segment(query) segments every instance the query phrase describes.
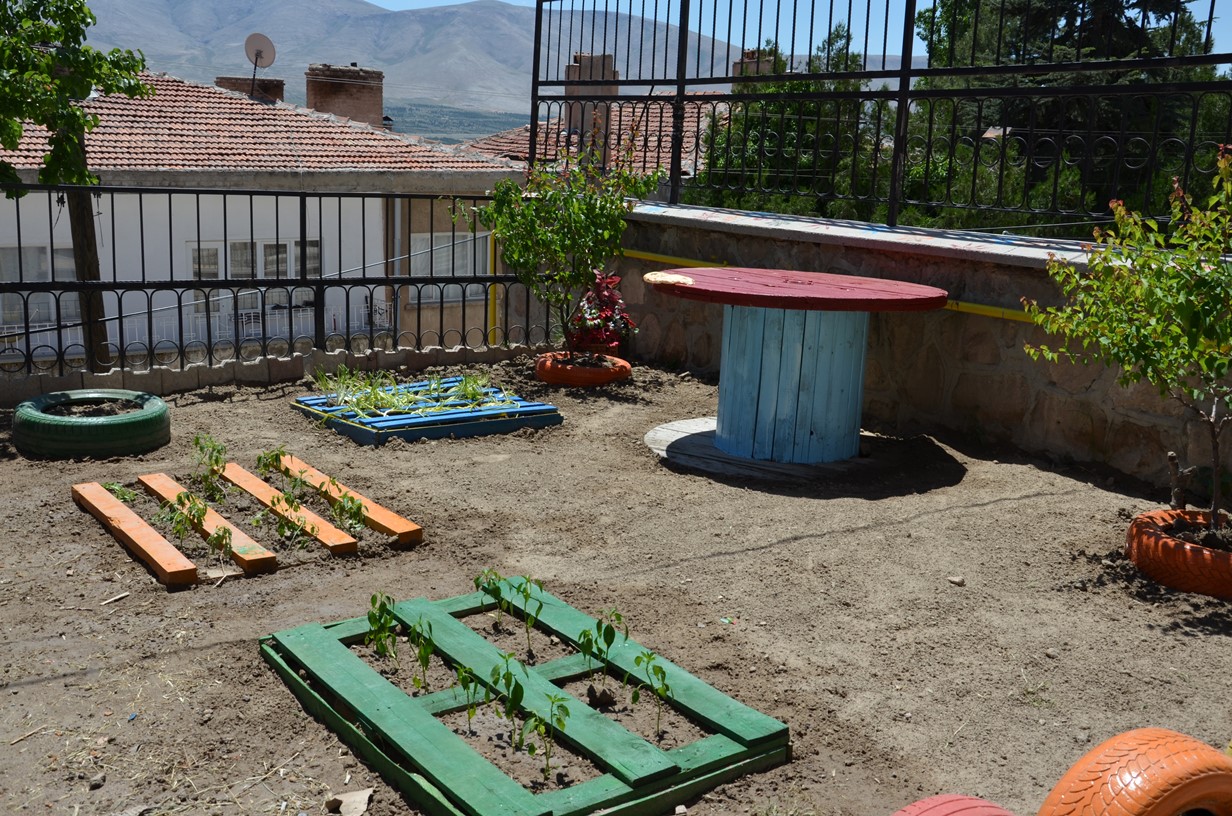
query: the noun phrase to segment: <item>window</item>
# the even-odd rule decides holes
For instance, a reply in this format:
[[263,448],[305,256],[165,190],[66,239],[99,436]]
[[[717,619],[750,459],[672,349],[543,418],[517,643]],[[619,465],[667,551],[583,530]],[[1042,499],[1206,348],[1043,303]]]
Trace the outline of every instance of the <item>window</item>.
[[489,242],[485,233],[475,236],[463,233],[412,234],[411,241],[410,274],[411,278],[429,278],[440,284],[420,287],[419,296],[422,302],[434,302],[443,299],[447,302],[466,300],[484,300],[487,286],[477,283],[465,285],[448,283],[449,278],[481,276],[489,272]]
[[[285,242],[256,240],[211,244],[192,243],[191,254],[194,279],[202,280],[263,281],[274,283],[275,287],[265,291],[264,301],[266,308],[282,309],[290,305],[298,308],[313,305],[313,290],[305,288],[280,288],[276,282],[299,278],[301,252],[305,253],[306,271],[309,278],[321,278],[321,249],[319,240]],[[235,289],[235,307],[240,313],[260,312],[263,294],[256,288]],[[211,294],[209,307],[211,311],[231,309],[233,296],[228,290],[220,290]],[[196,311],[204,311],[204,298],[198,298]],[[224,267],[221,261],[224,246],[228,262]]]
[[[72,249],[41,246],[0,247],[0,283],[71,281],[76,280],[76,267]],[[0,296],[0,323],[8,325],[25,325],[27,321],[31,324],[55,324],[80,320],[80,302],[77,293],[34,292],[25,295],[18,293],[6,293]],[[57,313],[57,293],[59,306]]]
[[[220,247],[193,246],[191,252],[193,276],[195,280],[218,280],[220,267]],[[197,313],[206,311],[208,298],[208,306],[210,311],[217,311],[219,302],[223,296],[218,290],[194,291],[194,309]]]

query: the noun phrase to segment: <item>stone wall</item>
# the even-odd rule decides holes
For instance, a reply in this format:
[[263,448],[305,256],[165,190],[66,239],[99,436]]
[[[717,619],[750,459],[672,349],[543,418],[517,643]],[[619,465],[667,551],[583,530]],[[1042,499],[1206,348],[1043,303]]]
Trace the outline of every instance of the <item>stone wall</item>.
[[[641,329],[632,346],[635,357],[702,371],[718,372],[723,307],[664,296],[642,285],[642,273],[684,264],[644,260],[648,254],[719,265],[782,268],[889,278],[937,286],[950,292],[951,308],[925,313],[885,313],[872,315],[865,378],[865,424],[908,434],[946,429],[978,441],[1009,443],[1028,452],[1067,461],[1096,462],[1161,485],[1167,482],[1166,451],[1175,449],[1185,463],[1206,463],[1209,449],[1208,432],[1173,400],[1164,400],[1148,385],[1120,388],[1111,369],[1032,361],[1023,350],[1024,343],[1044,341],[1044,334],[1024,319],[1021,297],[1056,303],[1059,296],[1045,272],[1050,252],[1081,263],[1079,244],[1000,236],[974,237],[970,234],[717,211],[643,204],[632,216],[624,244],[637,256],[621,259],[622,290]],[[960,310],[973,309],[1002,313],[995,317]]]

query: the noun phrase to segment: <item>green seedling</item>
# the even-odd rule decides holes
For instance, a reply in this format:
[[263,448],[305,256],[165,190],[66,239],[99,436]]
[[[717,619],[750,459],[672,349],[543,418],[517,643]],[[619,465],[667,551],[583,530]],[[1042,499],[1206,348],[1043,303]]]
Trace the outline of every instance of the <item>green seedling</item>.
[[225,501],[227,491],[222,476],[226,466],[226,448],[207,434],[198,434],[192,439],[199,471],[194,476],[194,480],[206,498],[215,501]]
[[277,448],[259,453],[256,460],[256,464],[258,472],[263,479],[267,479],[272,475],[281,471],[281,460],[287,453],[285,446],[281,445]]
[[160,523],[168,525],[181,546],[186,538],[203,525],[207,507],[202,500],[184,490],[178,494],[173,502],[164,504],[154,519]]
[[[656,704],[656,716],[655,733],[657,737],[661,737],[661,719],[665,703],[672,690],[666,680],[666,673],[662,666],[657,663],[658,656],[652,651],[648,650],[638,655],[634,658],[635,666],[642,668],[647,684],[647,688],[653,693]],[[631,696],[631,701],[635,704],[639,701],[641,686],[640,682],[634,686]],[[626,675],[626,682],[630,679]]]
[[209,547],[215,551],[219,558],[220,562],[224,562],[232,556],[232,542],[233,536],[231,528],[227,526],[219,526],[207,537],[206,542]]
[[[497,715],[513,723],[520,708],[524,695],[524,687],[515,676],[512,664],[517,662],[515,656],[511,653],[502,654],[502,664],[493,666],[490,677],[492,686],[485,690],[485,704],[492,702]],[[524,735],[522,730],[510,727],[511,740],[516,740],[516,748],[520,750],[523,746]]]
[[416,689],[427,691],[429,686],[427,674],[435,648],[431,624],[421,616],[410,629],[409,634],[411,641],[415,643],[417,661],[420,668],[420,673],[418,677],[413,678],[413,684]]
[[[355,532],[365,527],[366,510],[363,502],[349,493],[341,492],[331,507],[331,514],[337,526],[349,532]],[[329,484],[337,491],[339,486],[336,479],[330,477]]]
[[463,691],[467,704],[467,727],[469,733],[474,734],[472,723],[476,714],[478,697],[481,685],[472,668],[461,664],[455,669],[456,675],[456,683]]
[[503,615],[508,608],[509,600],[503,596],[503,578],[499,572],[492,568],[485,568],[473,581],[475,588],[495,599],[497,604],[495,620],[492,628],[496,631],[501,631]]
[[318,389],[329,394],[328,404],[343,407],[363,416],[382,416],[394,414],[406,414],[419,415],[462,408],[483,408],[515,404],[501,390],[489,392],[486,378],[475,375],[464,376],[459,382],[446,387],[439,377],[430,378],[424,385],[416,387],[400,386],[390,372],[373,372],[365,374],[340,367],[335,374],[319,373],[315,379]]
[[112,482],[102,483],[102,487],[112,494],[118,500],[126,504],[131,504],[138,499],[138,494],[133,490],[120,483]]
[[542,583],[527,576],[523,576],[522,582],[513,588],[515,592],[522,600],[523,620],[527,646],[527,657],[533,660],[534,656],[531,639],[531,633],[537,620],[543,609],[543,601],[533,595],[535,588],[542,589]]
[[301,514],[302,505],[296,496],[291,491],[286,491],[273,497],[270,508],[276,520],[275,529],[278,536],[287,540],[292,546],[305,544],[308,536],[315,536],[318,532],[316,525],[308,523]]
[[395,603],[392,597],[384,593],[377,593],[371,596],[370,607],[368,614],[369,629],[365,636],[365,644],[370,645],[379,657],[390,659],[397,667],[398,663],[397,646],[397,630],[398,626],[393,610]]
[[[527,718],[522,730],[524,740],[528,733],[537,734],[542,744],[542,754],[544,762],[542,772],[545,784],[551,780],[551,760],[555,745],[556,732],[564,732],[570,712],[564,703],[568,700],[567,696],[552,694],[544,694],[549,704],[546,718],[533,713]],[[530,742],[527,747],[529,755],[535,755],[538,746]]]
[[[614,607],[600,613],[593,629],[584,629],[579,632],[577,639],[579,649],[586,658],[587,670],[600,675],[601,689],[606,689],[609,676],[607,670],[610,664],[610,651],[615,642],[618,632],[622,633],[624,642],[628,640],[628,627],[621,612]],[[592,667],[592,661],[597,661],[599,665],[597,672]]]

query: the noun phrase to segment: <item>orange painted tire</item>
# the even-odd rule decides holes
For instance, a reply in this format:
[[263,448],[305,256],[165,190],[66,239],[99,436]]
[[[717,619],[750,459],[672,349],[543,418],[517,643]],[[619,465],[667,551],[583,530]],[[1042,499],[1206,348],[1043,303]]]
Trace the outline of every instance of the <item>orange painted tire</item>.
[[980,798],[965,795],[941,794],[918,801],[895,812],[892,816],[1014,816],[1011,812],[996,804]]
[[1232,816],[1232,758],[1193,738],[1173,731],[1156,728],[1142,728],[1123,733],[1097,746],[1077,762],[1062,778],[1046,799],[1038,816],[1178,816],[1195,810],[1211,816]]
[[569,364],[567,352],[550,352],[538,356],[536,360],[536,375],[543,382],[554,385],[589,386],[601,385],[629,378],[631,374],[631,365],[621,358],[604,355],[609,362],[608,366],[585,366]]
[[1204,525],[1209,517],[1209,513],[1191,510],[1161,510],[1137,515],[1127,530],[1125,554],[1141,571],[1159,584],[1178,590],[1204,594],[1225,600],[1232,600],[1232,554],[1189,543],[1173,537],[1165,531],[1179,518],[1196,525]]

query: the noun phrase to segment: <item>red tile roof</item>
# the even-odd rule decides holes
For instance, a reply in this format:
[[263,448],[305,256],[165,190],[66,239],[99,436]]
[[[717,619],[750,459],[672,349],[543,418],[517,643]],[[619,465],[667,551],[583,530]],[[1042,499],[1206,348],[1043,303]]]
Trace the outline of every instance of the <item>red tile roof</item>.
[[[672,123],[672,109],[669,100],[656,100],[616,102],[610,104],[608,134],[609,148],[618,150],[632,143],[632,167],[649,171],[660,168],[666,169],[670,166]],[[713,115],[725,119],[727,108],[720,100],[690,99],[685,102],[682,154],[685,174],[693,172],[698,152],[698,140],[705,132]],[[471,148],[494,157],[525,161],[529,154],[530,126],[526,125],[467,143]],[[551,161],[561,157],[564,151],[577,152],[577,136],[566,133],[563,117],[538,123],[537,155],[539,160]]]
[[[195,84],[166,75],[149,73],[142,78],[155,89],[152,98],[132,99],[118,95],[94,98],[84,104],[99,117],[99,125],[86,137],[88,164],[94,172],[147,170],[190,171],[315,171],[364,170],[435,171],[500,170],[502,165],[479,153],[455,146],[446,146],[380,130],[342,118],[281,103],[262,103],[216,87]],[[16,152],[0,149],[0,157],[20,169],[37,168],[46,149],[44,130],[29,126]]]

